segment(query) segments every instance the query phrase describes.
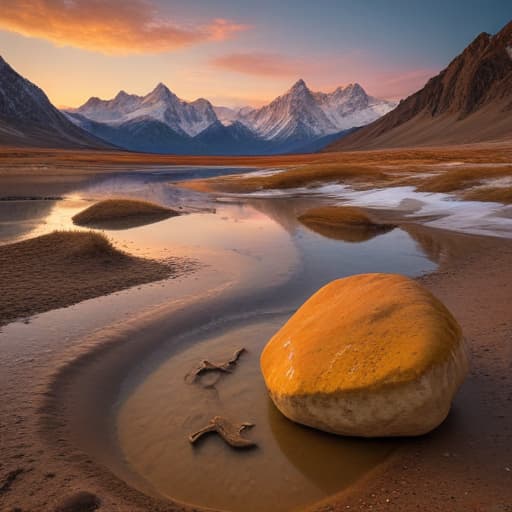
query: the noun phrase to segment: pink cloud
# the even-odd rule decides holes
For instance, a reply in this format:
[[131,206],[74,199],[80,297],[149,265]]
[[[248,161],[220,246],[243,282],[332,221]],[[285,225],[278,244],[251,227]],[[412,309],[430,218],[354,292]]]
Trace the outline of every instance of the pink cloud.
[[300,63],[293,59],[276,53],[251,52],[245,53],[232,53],[214,58],[210,63],[215,67],[229,71],[250,75],[283,77],[284,76],[295,76],[301,72],[301,68]]
[[386,72],[368,80],[369,85],[374,89],[376,94],[387,97],[394,98],[402,98],[410,95],[422,88],[430,78],[438,74],[439,70],[433,69],[425,69],[420,69],[404,71],[399,71],[395,73]]
[[164,14],[149,0],[3,0],[0,12],[0,28],[27,36],[45,39],[59,45],[67,45],[108,54],[135,54],[164,52],[199,43],[224,40],[236,33],[249,29],[248,25],[241,24],[222,18],[215,19],[208,23],[200,25],[186,25],[178,23]]
[[299,59],[282,54],[261,52],[241,52],[219,56],[210,61],[210,65],[219,69],[249,75],[274,78],[276,79],[289,78],[291,83],[298,78],[304,78],[312,88],[325,91],[332,90],[339,86],[354,82],[360,83],[370,94],[385,98],[396,99],[402,98],[420,89],[428,79],[438,73],[438,70],[425,68],[408,70],[387,68],[381,63],[376,64],[370,56],[362,56],[356,52],[344,52],[340,54],[322,55],[321,57],[305,56]]

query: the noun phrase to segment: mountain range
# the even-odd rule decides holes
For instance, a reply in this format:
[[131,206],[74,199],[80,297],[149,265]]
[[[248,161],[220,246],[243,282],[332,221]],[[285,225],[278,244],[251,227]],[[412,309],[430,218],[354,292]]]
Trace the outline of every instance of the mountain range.
[[496,35],[482,33],[438,75],[430,79],[422,89],[400,102],[395,109],[369,125],[329,146],[327,150],[365,149],[408,146],[471,143],[512,137],[512,22],[510,22]]
[[303,80],[299,80],[284,94],[262,108],[254,109],[248,107],[237,109],[213,106],[208,100],[202,98],[191,102],[180,99],[162,83],[145,96],[131,95],[121,90],[111,101],[92,97],[82,107],[64,112],[69,120],[95,136],[125,149],[150,152],[186,154],[265,154],[315,151],[358,127],[376,119],[393,108],[393,103],[368,96],[359,83],[337,88],[333,93],[312,92]]
[[42,90],[16,72],[0,56],[0,145],[64,148],[117,148],[147,152],[187,154],[247,155],[363,149],[469,143],[512,138],[512,22],[495,35],[482,33],[438,75],[430,79],[422,89],[403,100],[394,108],[394,103],[370,97],[358,83],[340,87],[330,93],[314,92],[300,79],[290,89],[267,105],[255,109],[248,107],[236,109],[212,105],[206,98],[188,102],[179,98],[162,83],[144,97],[120,91],[111,101],[92,98],[79,108],[61,112],[53,106]]

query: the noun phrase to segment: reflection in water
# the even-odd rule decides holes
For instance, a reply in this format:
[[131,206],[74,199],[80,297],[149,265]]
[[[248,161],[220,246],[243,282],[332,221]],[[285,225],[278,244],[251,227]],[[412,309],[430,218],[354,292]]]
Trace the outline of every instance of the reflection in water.
[[378,229],[361,226],[352,228],[340,226],[329,226],[325,224],[320,224],[310,223],[306,225],[310,230],[321,235],[334,240],[339,240],[343,242],[355,243],[364,242],[383,234],[393,230],[394,228],[390,226],[384,228]]
[[117,231],[139,227],[160,222],[172,216],[168,214],[162,213],[160,214],[136,215],[127,217],[95,222],[90,222],[86,224],[75,224],[91,229]]
[[24,201],[0,201],[0,243],[13,241],[33,231],[39,225],[44,222],[45,218],[47,217],[57,201],[49,200],[26,200]]
[[352,483],[361,475],[392,450],[397,444],[395,440],[385,439],[371,439],[345,438],[300,425],[289,420],[279,412],[269,397],[267,403],[268,421],[271,427],[273,437],[277,442],[282,453],[295,468],[299,470],[304,479],[313,483],[321,490],[324,496],[328,496],[337,492]]
[[378,230],[373,227],[358,226],[354,227],[335,226],[310,222],[304,224],[309,229],[323,236],[332,239],[352,243],[364,242],[390,231],[395,228],[391,226],[381,227]]

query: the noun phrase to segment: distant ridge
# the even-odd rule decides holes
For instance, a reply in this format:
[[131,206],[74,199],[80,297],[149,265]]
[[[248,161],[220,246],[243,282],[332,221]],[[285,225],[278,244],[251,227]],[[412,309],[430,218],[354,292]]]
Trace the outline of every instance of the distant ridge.
[[71,123],[59,110],[52,105],[43,91],[13,70],[1,56],[0,58],[0,145],[27,146],[61,148],[106,148],[112,146]]
[[254,155],[316,151],[359,126],[367,124],[392,109],[396,104],[369,96],[359,84],[350,84],[344,87],[339,87],[331,93],[312,92],[301,78],[286,92],[264,107],[257,109],[250,108],[230,109],[226,107],[215,107],[207,100],[202,98],[189,102],[181,99],[161,83],[145,96],[130,95],[121,90],[112,100],[103,100],[93,97],[78,109],[68,109],[65,113],[72,122],[95,135],[118,146],[132,150],[163,153],[229,155]]
[[424,88],[404,100],[391,112],[358,131],[328,146],[329,151],[425,145],[438,145],[458,143],[467,143],[512,138],[512,22],[510,22],[495,36],[483,32],[438,75],[430,79]]

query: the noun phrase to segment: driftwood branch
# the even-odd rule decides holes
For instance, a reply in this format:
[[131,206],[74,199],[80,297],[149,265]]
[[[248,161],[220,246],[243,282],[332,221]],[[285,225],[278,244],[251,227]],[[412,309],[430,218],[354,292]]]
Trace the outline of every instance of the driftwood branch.
[[254,442],[241,436],[241,432],[247,428],[253,427],[254,425],[250,423],[233,424],[228,420],[220,416],[214,416],[205,427],[196,432],[189,435],[188,440],[193,444],[204,435],[208,433],[216,432],[226,443],[235,448],[247,448],[257,446]]
[[227,373],[231,372],[233,368],[237,362],[241,354],[247,350],[244,348],[240,348],[234,352],[233,357],[224,363],[216,364],[206,360],[201,361],[199,365],[185,376],[185,379],[192,382],[199,376],[204,373],[214,371]]

